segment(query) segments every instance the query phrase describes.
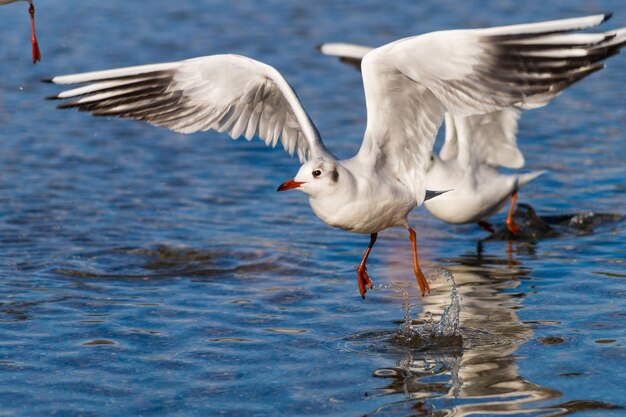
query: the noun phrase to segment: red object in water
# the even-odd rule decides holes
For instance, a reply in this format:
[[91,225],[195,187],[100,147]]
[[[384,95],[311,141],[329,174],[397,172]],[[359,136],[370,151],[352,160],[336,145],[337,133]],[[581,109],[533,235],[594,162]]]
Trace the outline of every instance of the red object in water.
[[31,20],[31,36],[32,50],[33,64],[41,60],[41,53],[38,44],[35,31],[35,19],[34,21],[35,14],[35,10],[34,6],[31,1],[30,9],[29,7],[29,12]]

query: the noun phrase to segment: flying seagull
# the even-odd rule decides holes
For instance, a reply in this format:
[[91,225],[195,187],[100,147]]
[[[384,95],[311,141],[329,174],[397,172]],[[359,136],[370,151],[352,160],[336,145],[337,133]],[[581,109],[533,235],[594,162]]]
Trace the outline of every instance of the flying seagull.
[[[516,136],[521,109],[514,105],[489,113],[468,115],[447,112],[444,117],[445,131],[445,141],[439,154],[432,153],[426,176],[426,188],[449,191],[440,197],[423,203],[427,210],[438,219],[451,224],[465,224],[475,222],[490,233],[494,233],[494,228],[486,219],[496,213],[511,199],[506,224],[509,231],[514,235],[519,234],[519,226],[512,220],[519,189],[546,171],[535,171],[526,173],[504,174],[498,171],[498,167],[519,168],[524,166],[524,157],[517,145]],[[563,37],[561,42],[554,36],[546,42],[546,38],[524,43],[535,48],[536,52],[556,46],[575,49],[582,46],[595,49],[608,48],[605,58],[619,50],[626,40],[626,29],[602,34],[579,34],[577,39],[570,35]],[[341,61],[360,70],[363,57],[375,48],[347,43],[326,43],[318,46],[318,50],[326,55],[338,57]],[[562,65],[555,60],[554,66]],[[590,63],[596,58],[590,58]]]
[[232,55],[215,55],[180,61],[53,77],[47,81],[57,84],[84,84],[51,97],[64,100],[58,108],[74,108],[99,116],[109,116],[140,120],[181,133],[190,133],[212,129],[250,140],[255,136],[273,146],[280,142],[290,154],[297,153],[302,165],[294,178],[279,185],[278,191],[297,189],[307,194],[312,211],[325,223],[351,232],[370,235],[370,243],[357,270],[359,290],[362,298],[372,283],[366,268],[367,259],[380,231],[395,226],[404,227],[408,232],[412,246],[414,271],[422,295],[431,290],[418,262],[416,236],[407,219],[408,213],[435,193],[426,192],[426,172],[437,132],[446,112],[455,115],[486,113],[513,106],[524,108],[544,105],[568,86],[601,68],[598,62],[616,52],[621,44],[614,32],[595,34],[567,34],[573,31],[595,26],[608,19],[608,14],[578,18],[484,29],[441,31],[399,40],[367,52],[361,64],[368,119],[361,148],[355,156],[340,161],[325,147],[315,127],[291,87],[275,68],[247,57]]
[[31,23],[31,34],[32,52],[33,64],[41,60],[41,55],[38,44],[35,32],[35,10],[33,0],[0,0],[0,5],[4,5],[12,3],[19,1],[28,1],[30,4],[29,11]]

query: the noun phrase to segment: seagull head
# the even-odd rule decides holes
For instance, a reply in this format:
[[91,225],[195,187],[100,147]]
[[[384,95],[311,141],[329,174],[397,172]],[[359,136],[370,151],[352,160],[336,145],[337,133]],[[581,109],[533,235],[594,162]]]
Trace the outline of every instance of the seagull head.
[[284,191],[292,189],[298,189],[312,197],[321,194],[331,192],[336,187],[340,177],[340,167],[336,161],[325,158],[317,158],[306,162],[302,165],[297,174],[293,179],[285,182],[278,187],[277,191]]

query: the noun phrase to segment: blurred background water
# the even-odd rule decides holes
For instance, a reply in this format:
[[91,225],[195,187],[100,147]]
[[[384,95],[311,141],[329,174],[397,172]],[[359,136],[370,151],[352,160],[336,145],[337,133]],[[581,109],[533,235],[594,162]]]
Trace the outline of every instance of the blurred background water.
[[372,253],[369,271],[378,285],[363,302],[358,295],[355,269],[369,238],[329,228],[312,215],[303,193],[275,193],[276,185],[294,176],[299,164],[279,150],[266,150],[260,141],[235,143],[215,132],[185,136],[134,122],[100,119],[69,111],[60,112],[42,98],[59,91],[38,81],[47,76],[230,52],[250,56],[275,66],[294,87],[330,149],[343,158],[359,147],[366,120],[359,74],[314,51],[317,43],[347,41],[377,46],[399,38],[433,30],[509,24],[614,11],[606,29],[626,26],[626,4],[623,0],[483,1],[190,1],[37,1],[37,29],[44,60],[36,66],[31,65],[27,4],[0,7],[0,416],[228,415],[249,416],[381,415],[385,416],[432,415],[617,416],[625,414],[626,225],[618,215],[624,215],[626,163],[626,57],[610,58],[607,68],[570,89],[546,108],[524,114],[518,138],[530,169],[550,170],[522,191],[519,199],[547,217],[592,212],[615,214],[581,229],[564,222],[559,236],[535,241],[486,241],[479,252],[477,242],[486,235],[476,225],[450,226],[436,221],[420,208],[412,216],[425,270],[436,276],[442,270],[453,272],[462,299],[461,340],[408,346],[392,340],[404,318],[400,288],[408,290],[417,323],[439,315],[450,302],[451,282],[435,279],[431,296],[419,298],[411,266],[410,246],[403,230],[386,230]]

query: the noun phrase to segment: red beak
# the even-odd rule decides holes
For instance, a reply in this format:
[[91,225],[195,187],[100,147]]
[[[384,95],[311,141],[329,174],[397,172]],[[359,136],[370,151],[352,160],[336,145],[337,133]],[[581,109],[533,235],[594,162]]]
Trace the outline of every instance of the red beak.
[[277,191],[285,191],[287,190],[299,188],[301,185],[305,183],[306,182],[299,182],[292,179],[281,184],[277,189]]

